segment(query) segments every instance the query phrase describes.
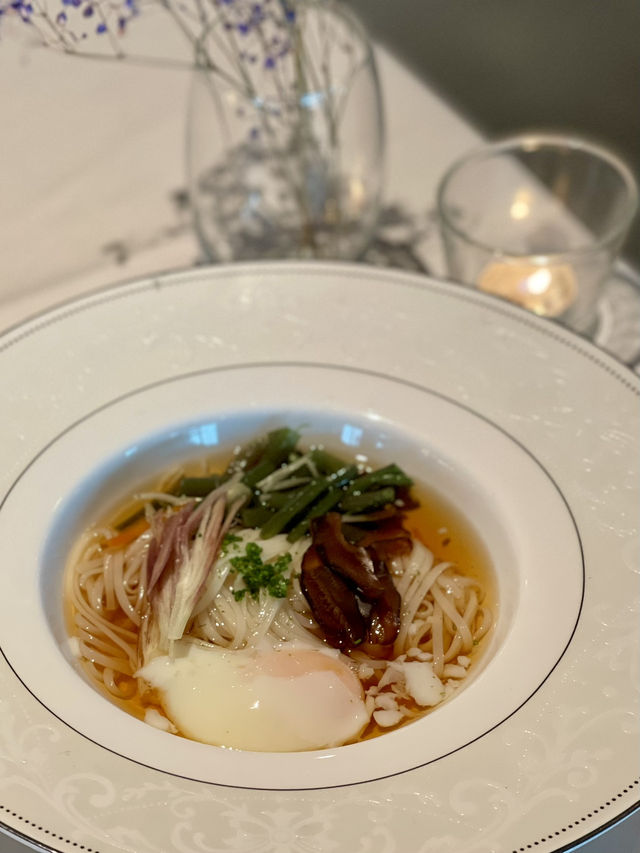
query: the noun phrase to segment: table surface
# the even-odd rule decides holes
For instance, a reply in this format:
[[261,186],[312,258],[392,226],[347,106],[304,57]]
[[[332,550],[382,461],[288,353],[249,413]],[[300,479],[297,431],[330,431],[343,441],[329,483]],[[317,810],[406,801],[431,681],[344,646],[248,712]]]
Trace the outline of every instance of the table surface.
[[[191,266],[202,259],[192,228],[184,188],[183,142],[189,74],[175,69],[138,67],[66,57],[51,50],[34,49],[11,23],[4,28],[0,56],[0,98],[5,112],[0,144],[0,258],[0,331],[60,302],[124,280]],[[451,161],[481,140],[480,134],[439,96],[388,53],[377,50],[388,126],[385,202],[381,225],[364,261],[443,275],[442,255],[433,209],[436,183]],[[635,271],[621,265],[608,283],[600,308],[600,326],[594,342],[640,371],[640,292]],[[580,848],[585,853],[640,853],[640,813],[632,817]],[[0,833],[0,853],[23,853],[27,846]],[[152,22],[146,37],[161,41],[165,34],[160,23]]]

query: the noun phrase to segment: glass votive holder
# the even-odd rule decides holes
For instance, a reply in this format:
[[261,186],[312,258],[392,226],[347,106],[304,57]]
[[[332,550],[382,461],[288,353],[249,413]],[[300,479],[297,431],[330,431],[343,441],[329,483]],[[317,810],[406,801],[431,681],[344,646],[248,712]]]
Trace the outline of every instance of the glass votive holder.
[[488,143],[455,162],[444,176],[438,189],[437,203],[448,273],[453,280],[505,298],[534,312],[555,319],[581,334],[592,334],[597,324],[597,308],[601,287],[626,236],[638,205],[638,191],[632,172],[618,157],[591,142],[559,135],[531,134]]

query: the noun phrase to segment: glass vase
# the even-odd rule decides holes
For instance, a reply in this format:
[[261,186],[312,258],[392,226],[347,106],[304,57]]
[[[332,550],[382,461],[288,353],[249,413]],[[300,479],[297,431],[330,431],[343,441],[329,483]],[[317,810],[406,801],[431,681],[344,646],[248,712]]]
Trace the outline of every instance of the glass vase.
[[299,0],[293,6],[277,0],[249,4],[219,1],[219,18],[213,21],[200,45],[188,112],[187,157],[188,188],[198,236],[209,260],[224,261],[272,258],[316,258],[355,259],[365,251],[375,229],[381,196],[384,139],[381,95],[373,52],[363,27],[343,6],[328,0]]

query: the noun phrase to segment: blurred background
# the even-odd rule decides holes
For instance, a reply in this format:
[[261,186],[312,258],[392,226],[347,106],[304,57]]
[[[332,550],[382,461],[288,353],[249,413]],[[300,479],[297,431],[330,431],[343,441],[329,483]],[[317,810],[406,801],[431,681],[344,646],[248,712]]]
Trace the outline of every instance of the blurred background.
[[[492,137],[532,130],[554,130],[575,133],[605,145],[628,162],[640,182],[640,0],[347,0],[375,37],[397,55],[483,132]],[[635,265],[640,265],[640,216],[636,219],[622,253]]]

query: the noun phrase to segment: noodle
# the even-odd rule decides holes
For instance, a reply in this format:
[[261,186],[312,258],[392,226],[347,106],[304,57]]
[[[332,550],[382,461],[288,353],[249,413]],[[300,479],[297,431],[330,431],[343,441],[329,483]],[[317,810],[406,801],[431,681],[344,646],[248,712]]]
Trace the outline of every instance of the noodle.
[[[246,498],[233,492],[241,477],[240,472],[200,501],[163,492],[183,474],[175,470],[154,488],[138,492],[115,515],[113,524],[98,526],[80,538],[71,555],[65,581],[69,631],[77,640],[77,655],[90,680],[120,702],[136,702],[135,713],[144,713],[146,685],[137,675],[143,663],[161,653],[162,624],[184,624],[183,633],[169,634],[168,653],[172,657],[176,638],[203,648],[234,650],[277,648],[279,644],[301,644],[306,648],[326,650],[326,639],[300,583],[301,568],[311,540],[306,536],[291,545],[282,534],[262,540],[257,529],[242,528],[235,519]],[[486,584],[460,570],[454,560],[443,559],[413,534],[410,553],[388,558],[389,573],[400,600],[397,634],[386,657],[372,656],[366,647],[337,652],[361,681],[365,704],[372,721],[360,735],[364,739],[414,719],[447,696],[466,678],[477,644],[491,629],[494,615],[485,602]],[[254,597],[239,582],[237,558],[252,545],[258,546],[266,565],[287,554],[286,595],[280,598],[262,589]],[[303,471],[317,472],[308,458],[302,457],[264,477],[258,484],[274,495],[307,481]],[[169,615],[168,595],[182,595],[189,604],[184,616]],[[179,560],[201,574],[171,580],[171,573]],[[422,700],[426,687],[425,672],[440,685],[436,699]],[[408,514],[419,531],[424,530],[418,512]],[[224,543],[229,530],[238,544],[227,549]],[[349,523],[359,523],[360,515],[345,516]],[[132,518],[140,518],[141,533],[133,525]],[[151,702],[155,714],[158,706],[156,695]],[[376,568],[367,555],[371,573]]]

